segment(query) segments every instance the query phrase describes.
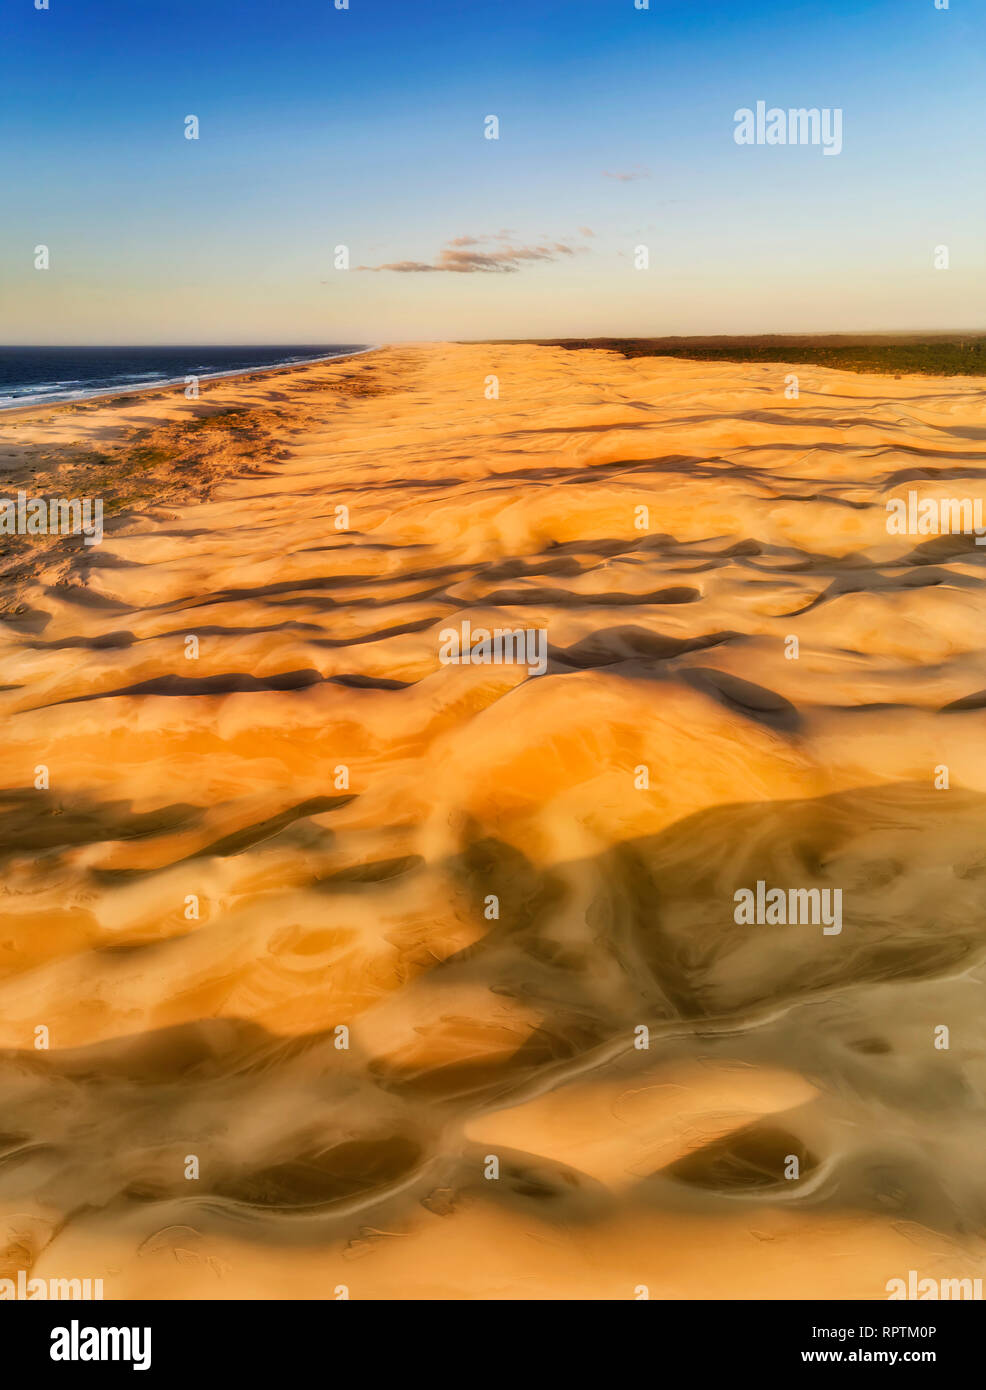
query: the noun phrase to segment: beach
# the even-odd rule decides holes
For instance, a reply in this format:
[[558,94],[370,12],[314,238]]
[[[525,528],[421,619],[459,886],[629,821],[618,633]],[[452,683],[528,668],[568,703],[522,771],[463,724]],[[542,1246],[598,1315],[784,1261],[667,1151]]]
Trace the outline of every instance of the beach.
[[[0,959],[0,1276],[103,1278],[107,1298],[884,1299],[893,1278],[984,1275],[986,784],[986,549],[970,534],[892,533],[888,499],[986,499],[986,401],[974,377],[861,375],[797,362],[709,362],[518,344],[426,343],[206,383],[194,400],[177,387],[0,415],[1,494],[102,499],[103,536],[0,536],[2,909]],[[839,896],[839,920],[773,921],[760,909],[771,889]],[[495,632],[535,634],[519,661]],[[490,633],[489,659],[463,660],[477,634]],[[736,920],[746,890],[756,920]]]

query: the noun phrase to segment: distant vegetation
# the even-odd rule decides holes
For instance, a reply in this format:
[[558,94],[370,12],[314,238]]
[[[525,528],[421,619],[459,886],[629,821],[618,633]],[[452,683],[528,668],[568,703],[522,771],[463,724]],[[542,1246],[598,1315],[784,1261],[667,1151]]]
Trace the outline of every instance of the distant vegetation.
[[792,335],[570,339],[536,340],[539,344],[574,349],[608,349],[618,351],[627,357],[666,356],[712,361],[807,363],[844,370],[895,375],[908,374],[986,376],[986,334]]

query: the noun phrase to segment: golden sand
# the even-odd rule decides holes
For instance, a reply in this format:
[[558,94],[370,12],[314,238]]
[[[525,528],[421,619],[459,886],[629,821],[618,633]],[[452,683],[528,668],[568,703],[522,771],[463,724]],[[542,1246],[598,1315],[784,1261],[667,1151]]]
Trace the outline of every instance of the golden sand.
[[[417,345],[206,385],[198,401],[175,389],[0,418],[6,489],[116,496],[102,545],[17,540],[3,562],[0,991],[0,1273],[104,1278],[107,1297],[481,1298],[884,1297],[888,1279],[982,1275],[986,1067],[983,981],[986,781],[984,549],[968,536],[888,536],[888,497],[985,495],[986,403],[975,380],[864,376],[797,365],[704,363],[528,346]],[[841,889],[844,928],[735,924],[734,891],[757,883]],[[515,664],[441,664],[440,632],[463,623],[547,631],[546,674]]]

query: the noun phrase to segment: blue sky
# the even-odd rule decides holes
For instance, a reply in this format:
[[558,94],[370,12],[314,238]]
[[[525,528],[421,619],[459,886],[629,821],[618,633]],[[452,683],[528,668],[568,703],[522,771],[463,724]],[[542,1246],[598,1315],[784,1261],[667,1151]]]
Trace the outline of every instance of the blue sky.
[[[51,0],[47,12],[10,0],[0,20],[0,341],[44,343],[381,341],[412,338],[983,327],[986,280],[986,21],[980,0],[872,0],[761,4],[652,0],[646,12],[627,0],[455,0],[353,0],[344,12],[327,0],[275,5],[268,0]],[[813,146],[737,147],[733,112],[762,100],[780,107],[841,107],[845,147],[836,158]],[[502,265],[509,250],[525,252],[509,269],[370,271],[357,266],[441,264],[443,247],[471,237],[463,251]],[[499,116],[500,140],[482,138],[486,115]],[[50,247],[50,270],[33,268],[37,244]],[[949,270],[933,269],[934,247],[949,246]],[[186,115],[199,117],[200,140],[184,139]],[[634,247],[648,246],[650,269],[634,269]],[[334,269],[333,251],[348,246],[351,269]]]

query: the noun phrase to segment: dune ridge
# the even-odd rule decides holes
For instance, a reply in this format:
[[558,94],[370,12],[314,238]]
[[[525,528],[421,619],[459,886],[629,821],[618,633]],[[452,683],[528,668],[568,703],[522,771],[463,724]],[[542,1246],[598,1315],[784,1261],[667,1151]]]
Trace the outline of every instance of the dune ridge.
[[[0,417],[6,488],[110,498],[103,544],[11,537],[0,555],[0,775],[0,1270],[104,1278],[107,1297],[602,1298],[883,1297],[890,1278],[982,1276],[986,1055],[984,1023],[986,550],[970,536],[890,536],[885,502],[918,487],[923,496],[986,497],[986,403],[974,379],[863,376],[801,364],[697,362],[528,345],[416,344],[211,384],[197,401],[163,390]],[[733,894],[758,883],[843,892],[844,928],[735,923]],[[461,625],[546,631],[547,668],[439,662],[440,633]]]

